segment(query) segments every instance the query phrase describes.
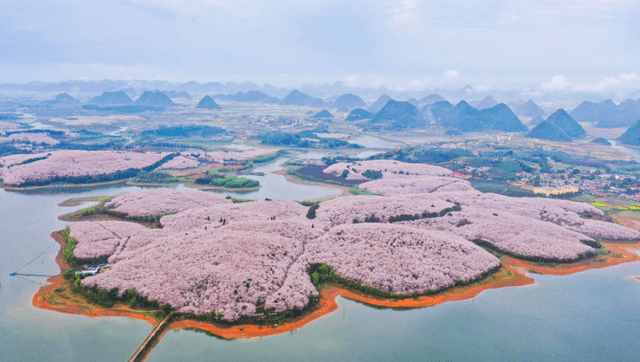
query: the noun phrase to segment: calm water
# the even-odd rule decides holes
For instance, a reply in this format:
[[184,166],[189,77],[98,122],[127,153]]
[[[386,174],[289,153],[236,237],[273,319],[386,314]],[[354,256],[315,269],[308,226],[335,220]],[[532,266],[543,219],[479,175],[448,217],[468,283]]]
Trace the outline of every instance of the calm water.
[[397,145],[404,143],[400,141],[389,140],[377,137],[370,136],[366,136],[347,141],[353,144],[357,144],[366,148],[373,149],[393,149]]
[[[341,191],[322,186],[298,184],[287,182],[285,176],[272,173],[274,171],[279,171],[287,160],[286,158],[281,158],[275,162],[256,168],[253,172],[263,172],[266,176],[241,176],[259,181],[262,187],[258,191],[242,192],[219,192],[237,198],[243,198],[257,200],[262,200],[266,198],[286,200],[305,200],[322,198],[340,194]],[[304,154],[300,157],[308,158],[309,155]]]
[[[28,280],[8,276],[18,270],[23,273],[54,275],[60,272],[54,260],[60,246],[48,235],[53,231],[63,229],[66,224],[57,220],[57,216],[81,207],[63,208],[55,205],[72,196],[110,195],[139,189],[117,187],[86,192],[79,195],[60,194],[24,194],[0,190],[0,284],[0,361],[125,361],[152,327],[145,322],[123,318],[105,318],[93,319],[38,309],[31,306],[31,299],[39,287],[36,282],[45,282],[46,278],[32,276]],[[23,266],[43,252],[42,256],[28,266]]]
[[342,298],[337,299],[340,309],[291,333],[252,340],[224,341],[191,331],[171,331],[161,341],[148,360],[152,362],[167,361],[298,361],[303,360],[394,361],[637,361],[640,354],[640,281],[629,276],[640,274],[640,263],[635,263],[602,270],[596,270],[565,277],[534,275],[537,284],[526,287],[515,287],[486,291],[472,300],[453,302],[429,308],[401,311],[379,310]]
[[[505,360],[528,361],[542,360],[563,361],[633,361],[640,355],[640,282],[630,276],[640,276],[640,262],[601,270],[596,270],[563,277],[534,275],[536,285],[487,291],[473,300],[454,302],[430,308],[405,311],[378,310],[344,299],[338,299],[340,309],[291,333],[254,340],[224,341],[191,331],[169,332],[150,356],[149,361],[222,361],[353,360],[484,361]],[[97,195],[113,195],[140,190],[136,187],[115,186],[106,188],[19,193],[0,190],[0,317],[0,361],[125,361],[152,328],[148,323],[124,318],[102,318],[94,319],[37,309],[31,306],[31,299],[43,278],[21,279],[7,276],[18,269],[21,273],[56,274],[58,269],[54,259],[59,247],[48,235],[66,225],[56,219],[58,215],[83,207],[64,208],[55,206],[66,198]],[[322,197],[334,190],[286,183],[283,178],[258,178],[265,187],[259,192],[246,196],[297,199]],[[279,162],[261,168],[263,172],[278,167]],[[28,266],[24,265],[44,251],[44,255]]]
[[624,144],[618,143],[614,140],[609,140],[610,143],[612,148],[624,151],[633,155],[633,160],[637,162],[640,162],[640,149],[639,149],[635,147],[625,146]]

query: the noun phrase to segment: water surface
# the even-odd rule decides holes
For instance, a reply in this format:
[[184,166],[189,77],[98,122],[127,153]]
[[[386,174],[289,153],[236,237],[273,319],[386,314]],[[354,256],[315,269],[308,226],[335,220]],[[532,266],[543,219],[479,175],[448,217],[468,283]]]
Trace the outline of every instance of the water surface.
[[332,361],[504,361],[635,361],[640,353],[640,345],[637,341],[640,330],[640,282],[628,276],[640,274],[640,262],[610,268],[585,272],[569,276],[532,275],[537,283],[526,287],[513,287],[486,291],[471,300],[452,302],[428,308],[401,311],[375,309],[347,299],[338,297],[339,310],[290,333],[258,339],[233,341],[226,341],[209,337],[204,334],[186,330],[169,332],[159,344],[149,358],[148,362],[175,361],[297,361],[309,359]]
[[[170,331],[150,356],[149,361],[254,361],[344,360],[367,361],[407,360],[412,361],[491,361],[500,360],[523,361],[633,361],[640,355],[640,282],[630,276],[640,276],[640,262],[567,276],[532,275],[536,280],[536,285],[485,291],[472,300],[453,302],[429,308],[401,311],[376,309],[338,297],[339,310],[290,333],[253,340],[224,341],[191,331]],[[31,300],[44,278],[31,277],[24,279],[8,276],[13,272],[54,275],[59,271],[54,259],[59,247],[48,235],[53,231],[61,229],[68,223],[58,221],[57,216],[85,206],[57,207],[58,203],[71,197],[114,195],[141,190],[141,188],[121,185],[70,189],[43,189],[26,192],[13,192],[0,189],[0,290],[0,361],[125,361],[152,328],[146,322],[119,317],[93,319],[38,309],[31,306]],[[292,184],[281,176],[268,173],[281,167],[282,159],[256,169],[267,173],[266,177],[252,176],[263,184],[262,190],[241,197],[260,199],[267,197],[298,200],[322,197],[338,191],[324,187]],[[42,257],[24,266],[41,253]]]

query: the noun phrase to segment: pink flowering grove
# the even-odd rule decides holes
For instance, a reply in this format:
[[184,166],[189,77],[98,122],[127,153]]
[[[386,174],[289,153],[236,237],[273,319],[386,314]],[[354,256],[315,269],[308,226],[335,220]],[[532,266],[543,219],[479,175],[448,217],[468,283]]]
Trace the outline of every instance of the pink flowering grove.
[[[451,286],[460,280],[471,281],[499,267],[500,261],[478,243],[516,256],[565,261],[573,261],[595,253],[594,240],[640,240],[640,233],[617,224],[585,218],[584,215],[601,216],[602,212],[591,205],[569,201],[534,198],[514,198],[476,191],[467,181],[447,176],[451,173],[436,166],[405,164],[395,161],[363,161],[348,165],[360,172],[379,169],[384,175],[381,179],[362,183],[360,187],[377,195],[345,196],[321,202],[313,219],[307,218],[308,207],[293,201],[273,200],[233,203],[215,194],[158,189],[118,196],[104,206],[127,215],[165,215],[160,220],[161,228],[149,229],[132,222],[118,221],[81,222],[71,226],[70,231],[79,243],[74,253],[77,258],[84,260],[108,259],[112,266],[108,271],[83,279],[84,285],[123,290],[134,288],[144,296],[157,299],[185,312],[201,313],[215,311],[228,320],[254,315],[259,305],[278,312],[307,307],[310,295],[318,294],[306,270],[313,263],[327,263],[341,276],[395,294],[421,293]],[[330,172],[340,173],[347,165],[333,165]],[[363,222],[375,214],[375,222]]]

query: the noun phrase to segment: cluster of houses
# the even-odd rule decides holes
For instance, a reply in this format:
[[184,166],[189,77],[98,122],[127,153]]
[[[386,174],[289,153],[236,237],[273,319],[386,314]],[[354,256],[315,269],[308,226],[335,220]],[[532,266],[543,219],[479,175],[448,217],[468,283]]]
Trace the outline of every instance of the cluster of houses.
[[77,271],[76,274],[79,275],[94,275],[110,267],[110,264],[102,264],[95,266],[89,267],[85,267],[85,269]]
[[[523,178],[518,182],[513,183],[514,185],[525,188],[531,188],[531,177],[539,177],[538,181],[534,184],[533,191],[537,194],[543,194],[547,196],[567,194],[571,194],[581,192],[585,194],[597,196],[614,196],[635,199],[639,198],[637,192],[630,193],[626,188],[621,188],[610,185],[612,180],[619,181],[634,177],[629,175],[607,174],[595,174],[595,169],[591,174],[596,177],[585,178],[581,177],[572,178],[569,174],[544,174],[536,175],[525,172],[521,172],[516,175]],[[638,187],[630,187],[631,190],[638,190]]]

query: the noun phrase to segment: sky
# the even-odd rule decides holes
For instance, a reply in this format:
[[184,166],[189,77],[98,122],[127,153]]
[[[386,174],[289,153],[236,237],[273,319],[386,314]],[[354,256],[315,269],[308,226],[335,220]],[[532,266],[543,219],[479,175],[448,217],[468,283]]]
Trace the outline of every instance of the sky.
[[210,82],[247,81],[285,86],[307,83],[330,83],[341,81],[353,86],[386,86],[393,89],[419,89],[473,84],[490,87],[500,84],[538,84],[542,89],[555,90],[601,91],[617,87],[640,87],[640,0],[548,0],[541,1],[463,0],[351,0],[347,1],[325,0],[100,0],[0,0],[0,82],[57,81],[72,79],[131,79]]

